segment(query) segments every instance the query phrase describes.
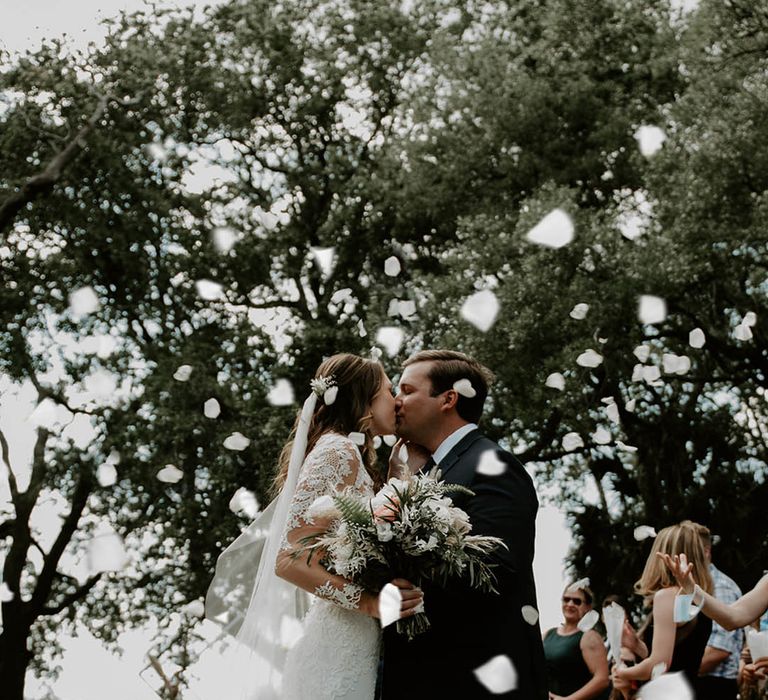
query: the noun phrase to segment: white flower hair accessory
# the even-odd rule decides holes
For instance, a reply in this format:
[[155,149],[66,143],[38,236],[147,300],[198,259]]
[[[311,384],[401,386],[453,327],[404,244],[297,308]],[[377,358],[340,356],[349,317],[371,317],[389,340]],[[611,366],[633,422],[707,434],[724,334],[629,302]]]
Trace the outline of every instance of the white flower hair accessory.
[[318,397],[322,398],[326,406],[332,405],[336,399],[338,391],[335,380],[333,375],[316,377],[309,382],[312,390]]
[[476,391],[472,385],[470,380],[466,378],[463,378],[458,380],[453,384],[452,388],[458,393],[463,396],[468,398],[472,398],[476,396]]

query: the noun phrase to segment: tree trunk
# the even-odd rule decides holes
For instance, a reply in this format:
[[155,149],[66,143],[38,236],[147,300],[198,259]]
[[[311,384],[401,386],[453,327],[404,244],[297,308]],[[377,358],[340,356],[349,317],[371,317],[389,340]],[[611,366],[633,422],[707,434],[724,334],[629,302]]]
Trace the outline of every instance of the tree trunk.
[[0,636],[0,686],[3,700],[23,700],[26,672],[32,656],[27,647],[27,641],[30,631],[30,627],[17,620],[13,620],[13,614],[10,615],[11,619],[6,619],[5,614],[10,606],[6,604],[3,608],[3,630]]

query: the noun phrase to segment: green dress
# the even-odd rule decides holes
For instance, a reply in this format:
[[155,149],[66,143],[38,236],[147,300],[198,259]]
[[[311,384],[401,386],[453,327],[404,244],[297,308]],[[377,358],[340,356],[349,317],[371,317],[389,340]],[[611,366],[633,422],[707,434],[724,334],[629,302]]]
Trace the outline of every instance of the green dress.
[[584,661],[580,646],[583,632],[579,631],[569,635],[559,635],[556,628],[552,628],[546,633],[543,644],[547,668],[549,691],[558,695],[567,696],[581,688],[592,679],[592,674]]

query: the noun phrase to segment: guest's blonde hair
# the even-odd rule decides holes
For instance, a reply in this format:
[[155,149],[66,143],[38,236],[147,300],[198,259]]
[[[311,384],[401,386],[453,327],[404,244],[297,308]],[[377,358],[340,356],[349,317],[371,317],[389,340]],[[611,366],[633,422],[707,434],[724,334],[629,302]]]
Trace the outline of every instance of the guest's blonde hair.
[[674,577],[658,553],[665,553],[671,556],[685,554],[689,562],[693,564],[692,576],[700,587],[710,594],[714,588],[706,558],[700,525],[689,520],[685,520],[678,524],[670,526],[661,530],[656,537],[650,554],[646,562],[644,570],[640,578],[634,585],[635,592],[650,599],[658,590],[677,586]]

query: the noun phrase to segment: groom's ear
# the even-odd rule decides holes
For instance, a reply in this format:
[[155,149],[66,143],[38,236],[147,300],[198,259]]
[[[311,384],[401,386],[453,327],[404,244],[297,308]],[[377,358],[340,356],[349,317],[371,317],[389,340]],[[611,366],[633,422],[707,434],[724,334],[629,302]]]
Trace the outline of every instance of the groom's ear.
[[457,391],[451,389],[445,392],[441,408],[442,409],[450,410],[448,409],[456,408],[459,396]]

